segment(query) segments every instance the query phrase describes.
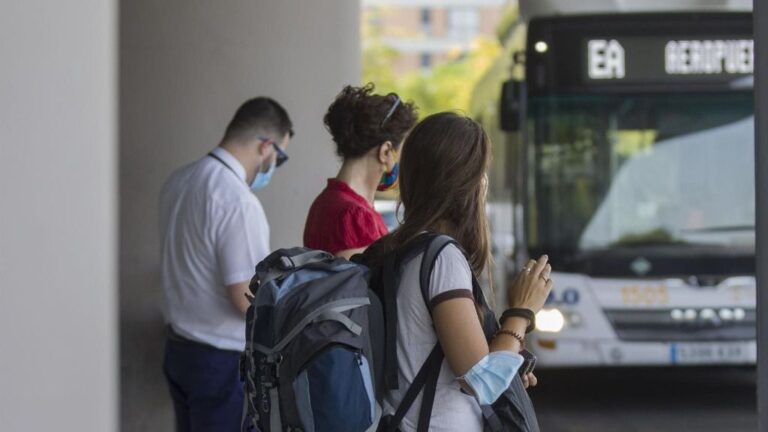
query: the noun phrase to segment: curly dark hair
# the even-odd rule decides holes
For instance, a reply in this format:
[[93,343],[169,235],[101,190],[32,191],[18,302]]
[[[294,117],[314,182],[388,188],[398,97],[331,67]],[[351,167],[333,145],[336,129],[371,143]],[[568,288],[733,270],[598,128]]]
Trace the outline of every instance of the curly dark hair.
[[[360,157],[386,141],[391,141],[396,147],[400,144],[409,130],[413,128],[417,119],[416,108],[413,102],[401,101],[397,95],[393,93],[386,95],[373,94],[375,84],[369,83],[362,87],[346,86],[330,106],[324,118],[325,127],[330,132],[337,147],[336,151],[339,156],[346,160]],[[396,108],[389,114],[395,104]]]

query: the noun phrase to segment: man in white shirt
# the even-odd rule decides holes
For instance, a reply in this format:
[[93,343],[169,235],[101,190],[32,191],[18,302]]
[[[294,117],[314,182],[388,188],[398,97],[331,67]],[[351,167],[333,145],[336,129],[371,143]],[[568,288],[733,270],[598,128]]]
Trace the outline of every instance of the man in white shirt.
[[245,345],[245,314],[249,304],[245,295],[256,265],[269,253],[269,228],[263,208],[253,192],[267,185],[276,168],[288,159],[285,149],[293,133],[290,119],[284,108],[271,98],[259,97],[245,102],[234,115],[219,146],[204,157],[175,171],[166,182],[160,195],[161,275],[165,298],[164,315],[169,331],[163,367],[174,403],[178,431],[238,431],[243,403],[243,390],[239,375],[239,359]]

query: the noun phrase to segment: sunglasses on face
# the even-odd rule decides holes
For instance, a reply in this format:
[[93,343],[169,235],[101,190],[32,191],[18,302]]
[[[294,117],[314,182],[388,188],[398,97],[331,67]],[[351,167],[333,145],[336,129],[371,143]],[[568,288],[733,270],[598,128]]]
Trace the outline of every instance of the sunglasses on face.
[[276,167],[279,167],[288,161],[289,157],[287,153],[273,140],[268,138],[262,137],[258,138],[263,142],[268,143],[272,145],[277,155],[276,158]]

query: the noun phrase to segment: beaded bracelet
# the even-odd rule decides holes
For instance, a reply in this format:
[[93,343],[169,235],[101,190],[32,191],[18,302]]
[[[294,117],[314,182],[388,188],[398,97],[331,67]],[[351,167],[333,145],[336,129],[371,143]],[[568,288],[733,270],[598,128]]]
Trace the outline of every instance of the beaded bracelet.
[[494,337],[495,337],[501,334],[510,336],[516,339],[521,345],[521,351],[525,349],[525,338],[516,332],[504,329],[498,329],[494,335]]

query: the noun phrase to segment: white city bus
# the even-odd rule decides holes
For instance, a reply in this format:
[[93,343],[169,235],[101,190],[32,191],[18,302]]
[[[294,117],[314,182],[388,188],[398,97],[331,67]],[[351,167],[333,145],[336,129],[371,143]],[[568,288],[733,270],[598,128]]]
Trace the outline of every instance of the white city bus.
[[525,54],[515,56],[518,64],[524,63],[525,81],[509,81],[503,86],[502,127],[516,136],[515,195],[519,219],[514,225],[515,257],[518,266],[528,258],[548,254],[555,270],[556,287],[538,318],[538,330],[530,341],[542,367],[647,365],[754,364],[756,356],[754,253],[753,72],[752,18],[749,12],[667,12],[542,16],[529,19]]

